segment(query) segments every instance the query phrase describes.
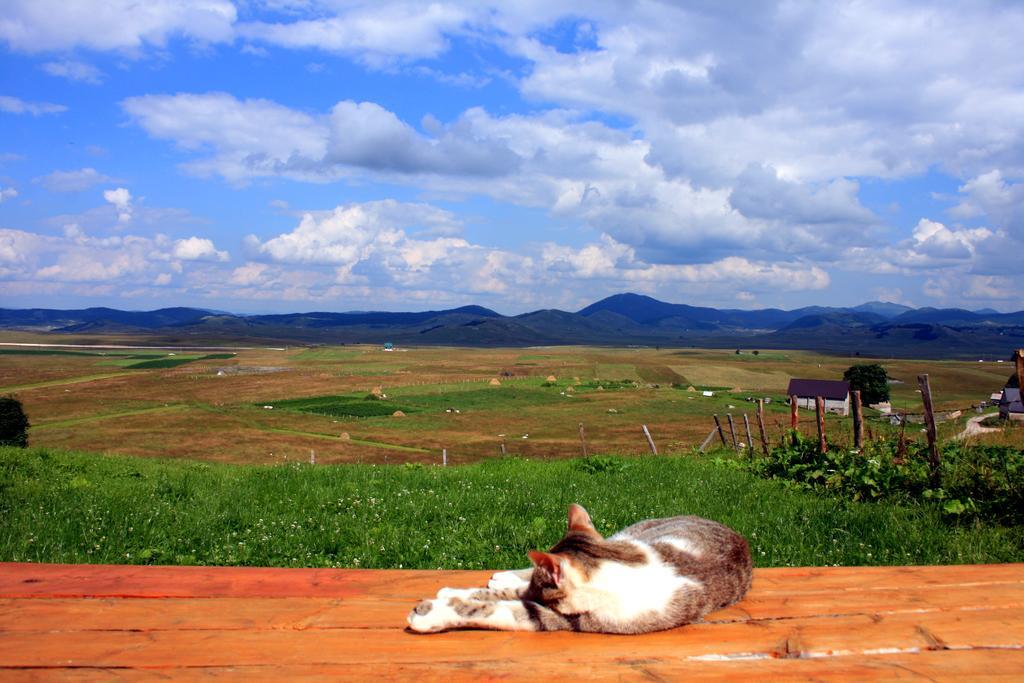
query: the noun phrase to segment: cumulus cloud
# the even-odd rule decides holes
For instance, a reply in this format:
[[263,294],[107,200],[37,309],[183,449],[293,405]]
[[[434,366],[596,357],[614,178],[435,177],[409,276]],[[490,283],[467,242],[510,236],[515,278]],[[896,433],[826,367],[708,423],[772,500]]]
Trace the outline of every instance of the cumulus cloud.
[[[461,120],[450,127],[437,126],[432,136],[422,134],[376,103],[344,101],[337,103],[328,115],[312,116],[266,100],[239,100],[225,93],[133,97],[124,101],[123,106],[151,136],[172,140],[186,150],[214,149],[214,155],[187,163],[186,168],[200,175],[218,174],[234,183],[261,176],[282,176],[308,180],[330,180],[346,175],[354,168],[383,173],[410,174],[442,174],[492,176],[509,172],[519,161],[502,139],[476,139],[465,133],[469,125]],[[264,134],[273,129],[274,136]]]
[[75,224],[66,225],[61,236],[44,235],[20,230],[0,229],[0,275],[4,280],[26,282],[107,283],[122,285],[166,284],[172,278],[185,272],[185,262],[208,260],[224,261],[228,253],[216,249],[210,240],[203,238],[173,240],[160,233],[153,236],[121,235],[104,237],[91,235]]
[[212,43],[231,40],[237,13],[235,6],[227,0],[148,0],[142,3],[131,0],[106,0],[102,2],[66,2],[62,0],[11,0],[5,3],[4,15],[0,22],[0,38],[14,50],[31,53],[72,49],[80,47],[98,50],[135,50],[146,46],[163,47],[171,36],[181,36],[197,42]]
[[47,175],[36,178],[46,189],[55,192],[80,192],[98,184],[115,182],[115,179],[105,175],[90,167],[86,167],[76,170],[66,171],[56,170]]
[[217,250],[210,239],[193,236],[188,238],[175,241],[170,254],[175,258],[187,261],[229,261],[229,252]]
[[54,114],[63,112],[67,110],[67,106],[51,103],[26,101],[16,97],[8,96],[0,96],[0,111],[15,114],[28,114],[34,116],[38,116],[46,114]]
[[102,73],[94,65],[72,60],[46,62],[39,67],[49,75],[94,85],[102,83]]
[[0,186],[0,203],[4,202],[17,197],[18,193],[16,189],[10,187],[6,187]]
[[112,190],[105,190],[103,193],[103,199],[116,208],[118,215],[118,222],[125,223],[131,221],[133,208],[131,204],[132,197],[129,191],[125,188],[120,187]]
[[446,34],[459,29],[476,16],[487,12],[455,3],[403,3],[357,4],[340,8],[326,17],[321,11],[318,16],[287,22],[252,21],[238,24],[238,35],[252,41],[299,49],[314,48],[350,55],[371,66],[382,67],[400,60],[435,57],[445,51],[449,44]]

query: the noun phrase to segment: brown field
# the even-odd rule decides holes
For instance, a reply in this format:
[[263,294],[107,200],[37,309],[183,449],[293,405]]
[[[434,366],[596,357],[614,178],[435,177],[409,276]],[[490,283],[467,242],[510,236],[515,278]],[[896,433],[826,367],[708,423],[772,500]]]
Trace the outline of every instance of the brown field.
[[[789,421],[784,391],[791,376],[839,380],[847,366],[870,359],[826,356],[802,351],[767,351],[757,356],[722,350],[570,347],[507,349],[414,347],[388,352],[369,346],[249,348],[229,359],[196,361],[176,368],[131,370],[117,365],[113,356],[0,354],[0,394],[14,394],[23,402],[31,423],[31,444],[152,457],[172,457],[231,462],[268,463],[309,459],[311,449],[319,462],[438,462],[442,448],[447,448],[450,462],[464,462],[498,455],[503,442],[507,453],[535,457],[566,457],[580,454],[578,424],[584,423],[590,453],[642,453],[648,449],[640,428],[646,423],[663,453],[697,446],[713,426],[712,414],[754,415],[754,405],[746,397],[773,397],[767,417],[769,437],[778,440]],[[880,360],[894,379],[893,402],[898,408],[920,412],[916,375],[929,372],[937,409],[967,408],[1000,389],[1012,370],[1011,364],[934,361]],[[438,407],[399,417],[332,417],[263,406],[289,399],[368,392],[379,386],[397,406],[405,396],[445,394],[435,405],[459,409],[461,392],[486,392],[487,403],[453,413]],[[4,333],[2,342],[82,343],[81,339],[56,339],[52,336]],[[1024,428],[978,438],[985,442],[1024,446]],[[634,380],[634,387],[598,390],[585,384],[594,380]],[[841,442],[849,431],[848,420],[829,418],[831,436]],[[962,429],[963,420],[942,425],[940,434],[948,437]],[[139,338],[107,339],[102,342],[140,344]],[[714,388],[712,399],[686,389]],[[812,416],[802,412],[805,432],[811,430]],[[556,386],[542,387],[549,374],[557,378]],[[885,432],[888,426],[872,422],[872,432]],[[515,400],[517,392],[532,398]]]

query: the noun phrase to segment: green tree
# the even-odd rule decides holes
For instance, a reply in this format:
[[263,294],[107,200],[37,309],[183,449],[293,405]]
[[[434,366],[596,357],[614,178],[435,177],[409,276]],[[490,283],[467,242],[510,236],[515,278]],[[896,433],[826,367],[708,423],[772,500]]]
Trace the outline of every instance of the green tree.
[[850,383],[851,391],[860,389],[862,403],[871,404],[888,401],[890,396],[887,371],[880,364],[858,364],[850,367],[844,372],[843,378]]
[[15,397],[0,397],[0,446],[10,446],[27,447],[28,443],[27,435],[29,423],[21,404]]

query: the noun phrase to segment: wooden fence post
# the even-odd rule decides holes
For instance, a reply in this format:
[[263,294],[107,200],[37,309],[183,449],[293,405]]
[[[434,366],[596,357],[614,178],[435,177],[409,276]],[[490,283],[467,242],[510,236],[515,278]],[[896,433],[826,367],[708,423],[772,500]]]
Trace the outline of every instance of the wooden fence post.
[[503,456],[507,455],[506,454],[506,446],[504,441],[502,441],[499,445],[500,454]]
[[863,445],[864,429],[862,408],[861,395],[860,389],[852,392],[852,400],[854,447],[858,450],[862,449]]
[[443,447],[442,452],[442,464],[443,466],[447,466],[447,449]]
[[719,430],[717,427],[712,429],[708,435],[700,445],[697,451],[702,453]]
[[937,485],[939,480],[939,453],[936,441],[937,437],[929,379],[928,374],[918,375],[918,381],[921,392],[924,409],[924,416],[929,452],[929,461],[931,469],[931,479],[933,485]]
[[758,399],[757,417],[760,436],[762,443],[762,448],[765,456],[769,455],[770,450],[764,423],[764,399]]
[[729,426],[730,430],[730,434],[734,450],[739,450],[737,437],[736,436],[735,427],[732,415],[727,413],[727,419]]
[[315,466],[316,462],[316,454],[315,450],[311,449],[310,452],[310,464]]
[[825,435],[824,412],[824,400],[821,396],[815,397],[816,416],[819,440],[819,449],[821,453],[827,453],[827,445]]
[[790,395],[790,426],[792,433],[793,444],[795,447],[798,443],[799,428],[798,415],[798,400],[796,395]]
[[579,433],[582,449],[583,457],[587,459],[588,455],[585,433],[583,422],[579,422]]
[[1014,354],[1015,369],[1019,387],[1024,391],[1024,348],[1016,350]]
[[723,448],[727,446],[726,440],[721,423],[717,414],[713,415],[717,430],[717,431],[722,443]]
[[753,454],[754,447],[749,422],[748,415],[744,412],[743,419],[746,433],[747,437],[747,445],[748,453],[751,457]]
[[651,452],[655,455],[659,455],[655,444],[646,424],[642,425],[642,430],[646,438],[649,445]]

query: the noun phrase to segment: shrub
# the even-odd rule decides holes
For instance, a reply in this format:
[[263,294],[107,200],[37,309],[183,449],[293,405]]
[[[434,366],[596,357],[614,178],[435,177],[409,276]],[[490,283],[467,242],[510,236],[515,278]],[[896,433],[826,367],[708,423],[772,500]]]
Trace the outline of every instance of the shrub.
[[0,445],[27,447],[29,422],[21,404],[16,398],[9,396],[0,398]]
[[744,467],[766,478],[788,480],[803,488],[828,491],[859,501],[890,500],[901,503],[936,503],[946,516],[958,519],[974,517],[1010,526],[1024,524],[1024,451],[1006,447],[969,445],[953,442],[943,446],[940,461],[939,485],[931,484],[926,445],[911,446],[905,458],[897,457],[895,444],[884,441],[872,442],[861,452],[837,448],[821,454],[814,440],[797,436],[794,445],[773,449],[769,456],[746,461]]
[[873,404],[887,401],[890,395],[887,372],[880,364],[858,364],[850,367],[844,372],[843,379],[849,382],[851,390],[861,390],[861,399],[864,404]]

